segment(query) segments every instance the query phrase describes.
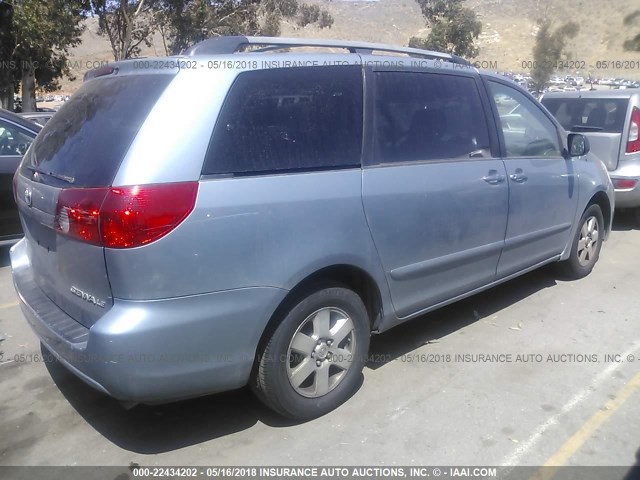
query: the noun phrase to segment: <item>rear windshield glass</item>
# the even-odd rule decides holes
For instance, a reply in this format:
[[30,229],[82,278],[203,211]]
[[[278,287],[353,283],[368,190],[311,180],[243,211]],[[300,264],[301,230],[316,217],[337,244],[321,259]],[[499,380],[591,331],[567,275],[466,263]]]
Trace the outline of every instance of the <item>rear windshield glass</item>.
[[556,118],[566,131],[572,131],[615,133],[622,133],[624,125],[628,103],[628,99],[606,99],[584,98],[543,98],[542,103]]
[[[34,167],[46,175],[40,175],[41,181],[53,185],[81,187],[92,187],[107,186],[111,184],[123,158],[149,112],[173,77],[169,75],[137,75],[89,80],[59,111],[41,131],[24,163],[23,170]],[[22,174],[29,175],[28,170]]]

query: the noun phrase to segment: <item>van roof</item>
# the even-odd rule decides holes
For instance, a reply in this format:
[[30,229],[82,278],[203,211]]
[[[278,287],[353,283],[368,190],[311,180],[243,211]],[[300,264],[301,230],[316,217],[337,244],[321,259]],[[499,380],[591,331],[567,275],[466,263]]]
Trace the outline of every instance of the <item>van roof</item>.
[[436,60],[443,60],[453,63],[469,65],[468,61],[456,55],[409,47],[400,47],[387,44],[351,41],[308,38],[237,36],[223,36],[205,40],[194,45],[185,51],[183,55],[190,56],[221,54],[232,54],[243,51],[248,47],[255,47],[251,53],[281,50],[289,48],[310,47],[317,47],[347,49],[350,53],[369,54],[375,51],[406,54],[412,56]]
[[[312,55],[321,60],[325,59],[330,65],[332,61],[355,59],[346,63],[357,64],[362,57],[379,58],[381,62],[405,57],[385,55],[389,53],[407,55],[410,59],[431,62],[442,62],[446,66],[466,67],[478,72],[470,62],[459,56],[435,51],[377,43],[310,38],[231,36],[223,36],[205,40],[194,45],[181,54],[167,57],[147,57],[122,60],[87,72],[84,79],[86,81],[96,77],[137,73],[144,69],[145,73],[164,74],[177,74],[182,65],[187,65],[191,61],[213,60],[235,56],[254,59],[257,53],[273,53],[276,57],[270,55],[261,59],[267,61],[283,54],[295,61],[296,57],[308,57]],[[323,48],[347,50],[347,52],[304,52],[296,49],[309,48]],[[284,51],[289,49],[295,49],[295,51]]]

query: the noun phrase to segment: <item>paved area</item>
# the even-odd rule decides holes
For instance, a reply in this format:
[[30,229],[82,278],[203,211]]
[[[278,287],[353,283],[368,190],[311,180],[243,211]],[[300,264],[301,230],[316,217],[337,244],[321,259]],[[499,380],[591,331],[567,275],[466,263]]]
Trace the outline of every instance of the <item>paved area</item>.
[[22,317],[11,282],[7,249],[0,250],[0,329],[3,358],[0,368],[0,465],[153,465],[544,465],[632,465],[640,446],[640,234],[625,217],[617,219],[614,230],[591,277],[575,282],[560,281],[547,268],[408,323],[373,339],[370,365],[365,369],[362,387],[347,404],[322,418],[301,425],[283,420],[268,411],[245,390],[168,405],[124,410],[118,403],[93,391],[57,365],[39,361],[40,345]]

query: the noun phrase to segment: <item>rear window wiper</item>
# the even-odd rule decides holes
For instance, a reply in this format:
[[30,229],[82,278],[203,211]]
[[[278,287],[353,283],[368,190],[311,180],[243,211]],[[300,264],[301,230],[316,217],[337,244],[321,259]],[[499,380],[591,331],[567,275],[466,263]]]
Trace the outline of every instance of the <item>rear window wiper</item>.
[[574,125],[576,126],[572,126],[570,130],[574,132],[597,132],[605,130],[601,127],[592,126],[586,125]]
[[35,173],[43,175],[63,181],[67,183],[72,184],[75,182],[75,178],[70,176],[63,175],[52,172],[47,172],[37,168],[37,167],[31,165],[27,165],[26,168],[31,171]]

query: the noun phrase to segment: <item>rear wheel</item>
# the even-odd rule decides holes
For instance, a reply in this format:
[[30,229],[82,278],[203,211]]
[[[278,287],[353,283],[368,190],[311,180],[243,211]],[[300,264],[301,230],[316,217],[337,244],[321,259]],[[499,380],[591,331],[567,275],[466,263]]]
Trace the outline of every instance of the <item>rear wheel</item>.
[[347,400],[357,389],[368,351],[370,331],[367,311],[360,297],[354,291],[340,287],[331,287],[317,290],[309,294],[293,306],[270,336],[260,358],[252,382],[252,386],[260,399],[268,406],[286,417],[301,420],[318,417],[334,409]]
[[636,228],[640,228],[640,207],[637,207],[633,209],[633,216],[635,223]]
[[598,205],[591,205],[584,213],[580,221],[579,227],[573,241],[570,257],[559,264],[560,270],[563,275],[572,279],[576,279],[584,277],[591,272],[598,259],[603,240],[604,230],[604,222],[602,212]]

